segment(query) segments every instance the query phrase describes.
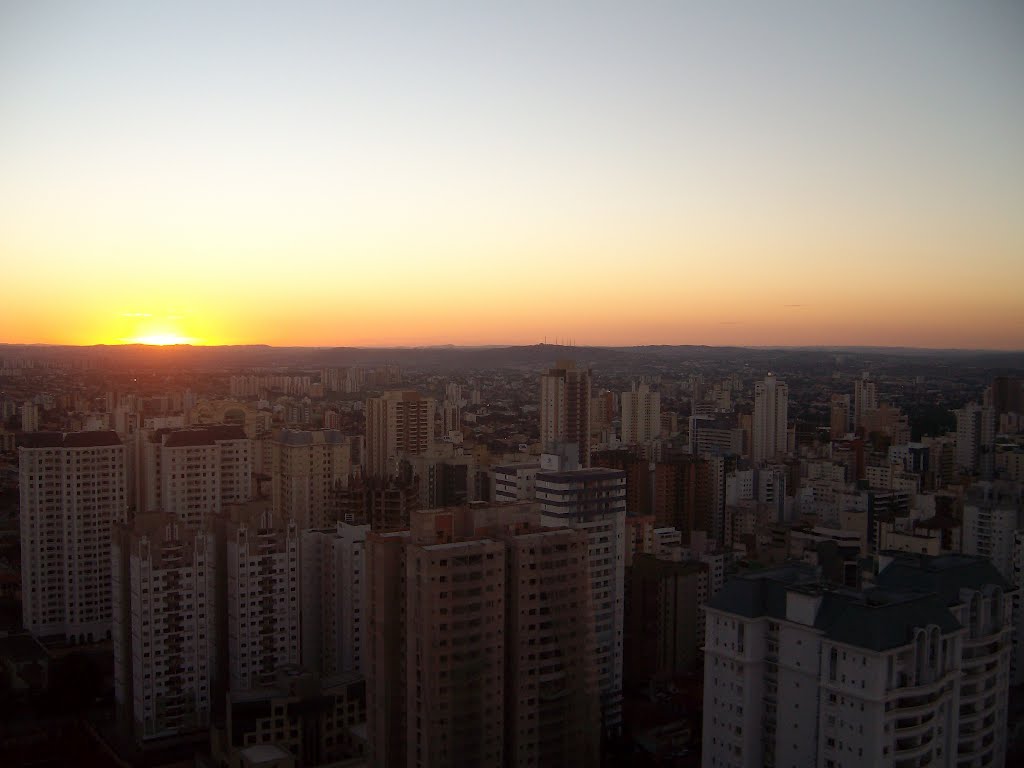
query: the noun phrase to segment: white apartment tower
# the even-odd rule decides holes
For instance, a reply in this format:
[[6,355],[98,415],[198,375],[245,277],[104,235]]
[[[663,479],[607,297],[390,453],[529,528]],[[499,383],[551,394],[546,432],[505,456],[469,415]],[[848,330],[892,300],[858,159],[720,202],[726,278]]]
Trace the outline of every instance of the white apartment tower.
[[112,525],[126,520],[128,505],[126,485],[126,450],[115,432],[83,432],[79,433],[35,433],[26,437],[19,451],[20,529],[22,564],[23,625],[36,636],[60,636],[71,643],[94,642],[111,636],[110,554]]
[[887,553],[879,558],[875,588],[857,590],[825,584],[813,568],[802,563],[733,579],[706,606],[703,765],[707,768],[810,766],[849,768],[867,765],[906,768],[928,765],[995,766],[1004,765],[1010,661],[1011,597],[1009,586],[986,560],[959,555],[937,556]]
[[383,478],[394,474],[397,459],[401,454],[416,455],[426,452],[433,442],[436,401],[413,391],[389,391],[378,397],[368,399],[366,405],[366,459],[365,464],[368,474],[373,477]]
[[994,462],[994,448],[997,420],[993,407],[970,403],[954,411],[957,423],[956,436],[956,468],[962,471],[980,474],[984,477],[992,477]]
[[247,437],[242,427],[233,425],[209,425],[182,429],[162,429],[146,432],[141,437],[140,481],[138,485],[140,511],[163,511],[175,513],[188,525],[201,525],[208,517],[219,515],[225,504],[244,503],[252,499],[253,441]]
[[273,685],[277,668],[300,662],[299,536],[295,521],[278,519],[264,504],[252,503],[229,508],[230,519],[221,521],[225,548],[223,562],[226,586],[225,605],[227,618],[226,647],[228,663],[227,680],[229,689],[234,692],[256,689]]
[[272,479],[273,508],[277,516],[295,521],[300,531],[327,527],[335,521],[331,511],[331,493],[336,483],[347,484],[351,469],[351,449],[347,438],[336,430],[303,431],[286,429],[276,435],[273,444],[271,475]]
[[755,383],[755,398],[752,431],[752,445],[751,458],[756,463],[772,459],[781,454],[785,454],[787,449],[788,401],[788,386],[777,378],[773,373],[769,373],[763,382]]
[[591,427],[591,400],[592,378],[590,369],[577,368],[575,361],[559,361],[556,366],[541,376],[540,409],[540,438],[544,451],[556,454],[558,444],[572,443],[577,445],[580,467],[590,467]]
[[119,524],[115,531],[112,560],[114,606],[113,637],[115,696],[119,719],[139,742],[204,730],[209,727],[216,679],[218,652],[216,621],[221,609],[216,602],[216,540],[210,527],[201,529],[185,525],[176,515],[167,513],[145,513],[137,515],[131,524]]
[[340,522],[333,528],[303,531],[301,535],[301,613],[302,665],[324,678],[349,673],[364,674],[367,588],[365,557],[365,543],[369,525],[356,525]]
[[536,475],[536,497],[541,506],[541,524],[552,527],[565,527],[585,533],[589,544],[590,588],[594,615],[595,650],[602,703],[602,718],[605,729],[614,733],[621,728],[621,711],[623,668],[626,488],[624,471],[619,470],[594,468],[555,472],[541,472]]
[[661,431],[660,414],[660,393],[651,390],[650,385],[646,383],[638,384],[634,382],[630,391],[621,393],[621,422],[622,442],[627,445],[647,444],[658,437]]

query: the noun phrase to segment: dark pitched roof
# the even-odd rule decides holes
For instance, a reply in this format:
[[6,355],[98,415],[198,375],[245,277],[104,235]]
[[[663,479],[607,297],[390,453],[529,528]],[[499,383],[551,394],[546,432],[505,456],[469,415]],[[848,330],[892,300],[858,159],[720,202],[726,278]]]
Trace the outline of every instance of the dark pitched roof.
[[561,483],[577,481],[616,479],[625,478],[625,472],[621,470],[604,468],[585,468],[573,470],[555,471],[538,473],[537,481],[549,481]]
[[63,446],[68,448],[112,446],[121,445],[122,442],[116,432],[112,431],[98,431],[96,432],[83,432],[69,433],[65,434]]
[[101,447],[123,445],[120,438],[115,431],[86,431],[82,432],[61,433],[57,432],[46,432],[28,433],[21,436],[20,443],[24,448],[82,448]]
[[858,647],[881,651],[906,645],[912,641],[915,630],[934,624],[945,634],[959,630],[961,626],[939,598],[932,594],[891,593],[876,589],[861,593],[826,593],[815,624],[830,640]]
[[163,443],[163,447],[183,447],[211,445],[217,441],[243,439],[247,437],[242,427],[235,425],[206,425],[204,426],[174,430],[166,434]]
[[912,590],[935,593],[948,606],[960,603],[959,591],[964,588],[978,590],[988,586],[997,586],[1005,590],[1013,589],[987,558],[958,554],[931,556],[889,551],[882,554],[893,560],[879,572],[875,582],[881,587],[899,590]]
[[982,558],[959,555],[930,556],[889,553],[895,560],[878,576],[879,587],[862,591],[827,585],[809,565],[796,563],[731,579],[708,603],[708,607],[750,618],[764,617],[786,619],[787,593],[795,592],[820,597],[813,625],[828,638],[837,642],[877,651],[903,646],[912,641],[915,630],[935,624],[944,635],[962,628],[947,606],[959,603],[959,589],[964,588],[979,589],[989,585],[1008,586],[991,564]]
[[752,618],[763,616],[770,616],[774,618],[786,618],[786,592],[789,587],[804,584],[816,584],[818,580],[815,569],[807,564],[794,563],[776,568],[746,574],[727,581],[722,588],[708,603],[708,607]]

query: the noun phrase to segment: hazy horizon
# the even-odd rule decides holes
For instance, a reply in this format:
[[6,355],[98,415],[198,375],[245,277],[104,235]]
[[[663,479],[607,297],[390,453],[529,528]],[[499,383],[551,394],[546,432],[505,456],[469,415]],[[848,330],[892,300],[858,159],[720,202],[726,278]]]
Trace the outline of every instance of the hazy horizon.
[[584,344],[559,343],[543,341],[516,343],[495,342],[476,344],[447,343],[379,345],[323,344],[273,344],[257,342],[210,344],[182,342],[172,343],[153,343],[137,341],[110,343],[77,344],[53,342],[16,342],[0,341],[0,346],[27,347],[68,347],[82,349],[101,347],[138,347],[156,349],[192,348],[211,349],[241,347],[260,347],[320,350],[341,349],[373,350],[460,349],[470,350],[483,349],[523,348],[543,346],[566,350],[579,349],[642,349],[650,347],[705,347],[713,349],[790,350],[821,350],[825,351],[860,350],[899,350],[941,352],[1024,353],[1024,347],[1013,348],[981,347],[956,347],[859,344],[840,345],[826,344],[746,344],[656,343]]

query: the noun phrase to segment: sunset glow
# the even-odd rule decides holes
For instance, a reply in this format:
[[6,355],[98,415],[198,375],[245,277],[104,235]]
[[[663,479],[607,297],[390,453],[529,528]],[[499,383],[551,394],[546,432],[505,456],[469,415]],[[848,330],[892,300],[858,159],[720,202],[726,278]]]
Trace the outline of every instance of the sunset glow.
[[500,10],[403,7],[401,25],[389,13],[324,3],[297,14],[286,4],[260,4],[244,12],[192,2],[144,7],[111,0],[97,4],[16,4],[0,13],[0,160],[0,259],[4,284],[34,288],[5,294],[0,309],[0,342],[375,345],[534,343],[560,336],[585,344],[887,345],[1024,348],[1024,131],[1022,6],[923,2],[819,7],[814,4],[655,4],[644,9],[523,3]]
[[185,344],[191,344],[193,340],[171,334],[157,334],[133,339],[128,343],[134,343],[147,345],[162,346]]

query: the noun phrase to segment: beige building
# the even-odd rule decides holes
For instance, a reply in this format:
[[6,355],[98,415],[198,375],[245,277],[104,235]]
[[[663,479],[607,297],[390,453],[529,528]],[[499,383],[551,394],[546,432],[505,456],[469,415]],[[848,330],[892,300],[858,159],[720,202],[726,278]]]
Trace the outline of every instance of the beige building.
[[110,549],[112,526],[127,519],[126,450],[115,432],[87,432],[79,433],[35,433],[25,436],[19,452],[20,522],[23,625],[36,636],[60,636],[71,643],[93,642],[111,636]]
[[621,393],[621,424],[622,442],[627,445],[637,445],[646,444],[660,436],[661,429],[660,406],[660,394],[656,391],[652,391],[649,384],[645,383],[638,384],[634,382],[630,391]]
[[433,442],[436,401],[413,391],[389,391],[378,397],[368,399],[366,405],[366,472],[373,477],[388,477],[397,471],[397,459],[402,455],[417,455],[425,452]]
[[137,507],[139,511],[165,511],[175,513],[187,524],[200,525],[209,517],[219,515],[225,504],[248,502],[252,497],[252,460],[253,444],[240,425],[210,425],[193,428],[144,430],[139,434],[141,451],[137,489],[139,496]]
[[590,369],[578,368],[574,361],[559,361],[556,366],[541,376],[540,407],[540,438],[544,451],[556,453],[558,444],[571,443],[577,446],[580,467],[590,467],[591,437],[591,399],[592,377]]
[[752,432],[751,458],[754,463],[771,460],[787,452],[788,404],[788,386],[770,372],[763,381],[755,384],[755,396]]
[[592,612],[588,589],[586,537],[567,529],[537,528],[538,515],[531,503],[432,510],[416,513],[409,532],[369,534],[367,544],[369,585],[368,728],[372,764],[382,766],[527,765],[596,765],[599,730],[598,690],[593,650]]
[[347,484],[351,469],[351,448],[347,438],[335,430],[302,431],[285,429],[277,433],[273,442],[271,467],[273,508],[278,515],[295,521],[300,531],[312,528],[323,528],[332,525],[336,519],[333,511],[332,494],[336,486]]

